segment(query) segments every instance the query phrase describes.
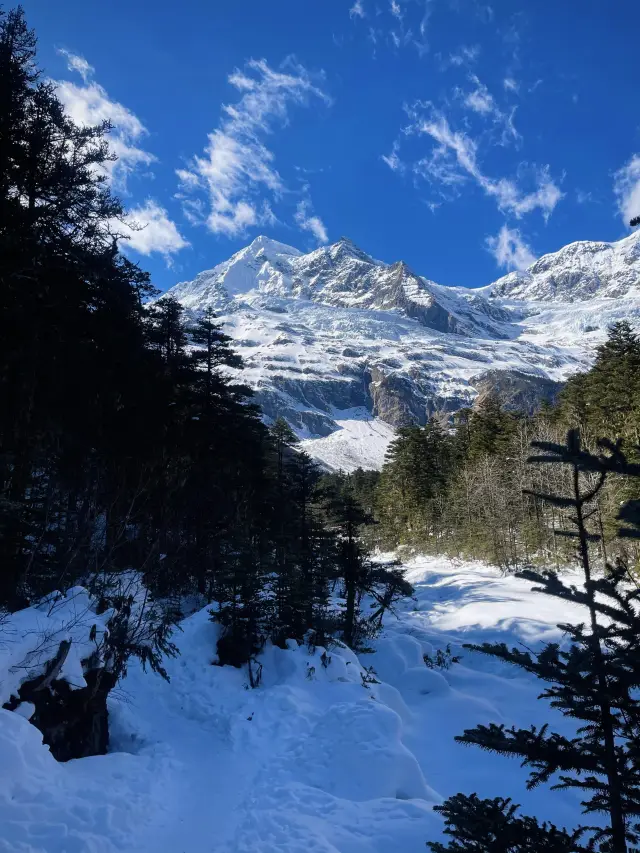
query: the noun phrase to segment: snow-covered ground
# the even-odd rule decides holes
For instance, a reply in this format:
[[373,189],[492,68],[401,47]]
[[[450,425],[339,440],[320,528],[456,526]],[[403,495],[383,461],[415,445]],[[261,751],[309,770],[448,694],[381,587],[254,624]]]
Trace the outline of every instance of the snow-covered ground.
[[341,470],[348,472],[361,468],[365,470],[381,470],[386,452],[395,435],[395,429],[380,419],[368,416],[365,410],[353,410],[345,412],[346,418],[336,417],[337,430],[326,437],[303,440],[299,446],[324,466],[335,471]]
[[[408,564],[408,577],[415,586],[415,600],[407,600],[372,645],[375,651],[357,656],[346,648],[332,648],[327,666],[306,648],[267,649],[263,657],[263,686],[250,691],[244,671],[213,665],[217,629],[203,610],[186,619],[176,640],[183,654],[167,663],[171,684],[134,666],[112,700],[112,751],[109,755],[57,764],[40,741],[39,733],[23,716],[0,709],[0,851],[15,853],[250,853],[424,853],[426,840],[439,837],[441,821],[432,811],[433,804],[458,791],[511,796],[529,812],[568,826],[577,824],[580,807],[572,792],[525,791],[525,773],[516,762],[455,744],[453,737],[465,728],[491,720],[524,725],[550,720],[558,730],[566,730],[566,722],[537,698],[541,687],[529,676],[486,657],[460,649],[462,643],[499,639],[532,647],[559,635],[555,623],[581,617],[577,608],[531,591],[529,584],[479,563],[457,563],[440,558],[418,558]],[[423,657],[449,645],[463,661],[441,672],[426,668]],[[10,622],[0,628],[0,641],[9,661],[12,644],[20,641]],[[380,683],[363,685],[364,668],[373,667]]]

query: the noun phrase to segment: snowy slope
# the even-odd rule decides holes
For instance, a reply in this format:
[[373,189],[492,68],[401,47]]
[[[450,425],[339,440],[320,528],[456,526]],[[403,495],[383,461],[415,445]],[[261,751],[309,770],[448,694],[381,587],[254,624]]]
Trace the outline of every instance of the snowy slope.
[[572,302],[589,300],[593,297],[604,298],[637,297],[640,286],[638,275],[638,264],[640,260],[640,231],[614,243],[580,241],[569,244],[555,253],[544,255],[524,272],[512,272],[481,291],[489,294],[493,298],[506,297],[530,301],[549,301]]
[[387,449],[395,434],[395,429],[378,418],[371,418],[366,410],[354,409],[335,414],[337,429],[325,437],[302,440],[299,446],[315,458],[321,465],[330,470],[352,471],[359,468],[368,469],[378,469],[382,467]]
[[[452,793],[477,791],[482,796],[510,795],[530,813],[570,826],[578,823],[579,799],[570,792],[550,792],[546,785],[527,793],[524,772],[516,762],[455,744],[452,738],[466,727],[490,721],[527,725],[549,720],[558,731],[569,733],[569,723],[536,698],[541,689],[530,676],[497,661],[462,650],[461,643],[500,639],[533,647],[547,639],[562,639],[555,623],[581,617],[576,607],[531,592],[529,584],[478,563],[455,563],[437,558],[418,558],[408,566],[417,595],[386,621],[383,635],[374,642],[374,652],[357,657],[346,648],[331,649],[328,667],[305,648],[267,649],[263,657],[263,685],[248,691],[244,671],[212,666],[217,630],[204,610],[185,620],[176,640],[183,654],[167,663],[171,684],[133,667],[112,701],[113,753],[57,765],[26,718],[0,709],[0,851],[18,853],[309,853],[423,853],[425,840],[437,838],[442,825],[431,806]],[[464,656],[461,663],[441,672],[426,668],[421,657],[449,644]],[[362,686],[363,667],[373,666],[381,683]],[[11,644],[11,624],[4,625],[3,643]]]
[[[387,265],[370,257],[346,238],[307,254],[262,236],[225,262],[169,290],[193,316],[210,307],[216,311],[245,361],[242,379],[252,387],[268,419],[284,415],[316,457],[331,465],[380,467],[381,444],[369,429],[356,425],[345,427],[345,410],[356,412],[350,420],[377,419],[392,427],[415,422],[468,405],[495,379],[506,376],[513,391],[512,407],[531,405],[532,396],[540,399],[553,395],[556,383],[589,366],[596,345],[605,338],[608,325],[622,318],[640,322],[640,231],[617,243],[575,243],[540,259],[525,272],[511,273],[490,286],[473,291],[458,287],[444,287],[414,273],[403,262]],[[356,451],[353,436],[360,433],[361,448]]]

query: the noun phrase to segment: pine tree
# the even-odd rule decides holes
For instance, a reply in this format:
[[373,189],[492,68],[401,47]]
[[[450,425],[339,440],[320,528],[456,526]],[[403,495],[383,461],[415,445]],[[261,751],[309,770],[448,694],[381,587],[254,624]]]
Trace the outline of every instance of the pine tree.
[[424,546],[433,545],[432,541],[440,532],[443,509],[446,498],[451,470],[452,454],[451,441],[437,421],[431,420],[423,427],[406,427],[399,430],[397,436],[389,447],[377,489],[377,507],[380,513],[383,529],[396,535],[396,541],[400,543],[410,542]]
[[501,402],[497,394],[491,393],[485,397],[471,415],[469,427],[468,457],[472,459],[482,456],[499,454],[503,452],[515,430],[515,423],[514,418],[503,410]]
[[600,434],[606,434],[614,438],[631,438],[636,444],[640,443],[640,433],[638,425],[640,416],[640,337],[626,320],[615,324],[610,328],[607,341],[598,348],[595,363],[588,375],[589,401],[591,410],[591,418],[596,420],[596,427]]
[[577,541],[579,561],[584,573],[584,588],[569,587],[554,573],[541,574],[528,569],[519,576],[536,582],[540,591],[585,606],[589,619],[588,625],[560,625],[571,641],[567,650],[556,643],[547,644],[539,654],[489,643],[467,647],[519,666],[550,684],[541,695],[555,707],[582,723],[573,739],[548,731],[548,727],[525,729],[492,724],[465,731],[457,740],[505,755],[518,756],[531,768],[529,788],[553,780],[553,788],[576,788],[584,794],[584,812],[605,814],[606,826],[593,830],[593,837],[602,852],[625,853],[638,839],[637,819],[640,814],[640,767],[637,760],[637,738],[640,725],[640,703],[637,692],[640,687],[640,616],[638,610],[640,589],[623,585],[628,576],[623,563],[611,568],[607,576],[596,578],[592,571],[589,547],[599,536],[588,529],[592,506],[610,473],[640,474],[639,467],[628,464],[618,445],[601,441],[602,451],[597,457],[582,448],[578,431],[569,431],[565,445],[534,441],[534,445],[541,453],[530,458],[535,464],[566,464],[572,472],[573,494],[566,496],[543,494],[536,497],[572,512],[573,530],[559,532]]
[[457,794],[448,799],[441,805],[436,805],[433,810],[442,814],[445,820],[444,834],[453,839],[446,844],[439,842],[428,842],[427,847],[434,853],[542,853],[580,853],[587,850],[579,842],[582,832],[578,830],[572,833],[559,829],[552,824],[540,823],[533,817],[517,815],[518,806],[512,803],[510,799],[499,798],[482,800],[475,794],[468,796]]
[[325,510],[330,527],[336,538],[336,567],[338,577],[342,580],[344,588],[344,603],[341,631],[344,642],[352,648],[356,647],[362,635],[359,608],[359,598],[366,587],[369,568],[368,556],[361,543],[360,536],[361,527],[372,522],[354,497],[349,481],[332,488],[324,487]]

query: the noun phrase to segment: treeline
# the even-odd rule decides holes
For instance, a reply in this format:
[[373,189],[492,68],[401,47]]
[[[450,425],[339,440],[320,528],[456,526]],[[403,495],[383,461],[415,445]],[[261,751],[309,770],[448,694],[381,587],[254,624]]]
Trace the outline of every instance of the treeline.
[[[541,494],[563,494],[570,485],[570,472],[562,467],[528,463],[531,441],[563,442],[568,428],[579,427],[584,445],[594,452],[601,436],[620,441],[630,461],[636,461],[640,442],[640,338],[627,322],[621,322],[611,327],[607,341],[598,349],[592,370],[571,377],[553,405],[545,405],[534,416],[505,411],[497,396],[487,395],[476,407],[458,412],[450,425],[433,420],[423,427],[403,427],[390,447],[380,476],[359,474],[350,478],[376,516],[375,543],[383,547],[412,546],[424,551],[479,558],[507,568],[515,568],[534,563],[558,568],[568,561],[570,547],[555,533],[568,525],[568,512],[536,496]],[[640,555],[637,543],[619,537],[617,516],[622,503],[638,496],[639,483],[612,474],[597,499],[589,528],[600,536],[597,558],[602,564],[621,555],[635,566]]]
[[356,646],[375,626],[377,611],[361,614],[360,601],[367,591],[385,608],[405,587],[396,568],[371,564],[358,536],[366,517],[345,483],[317,488],[321,473],[308,456],[295,450],[295,436],[282,420],[267,429],[247,389],[230,378],[241,362],[211,314],[190,320],[175,299],[158,297],[147,274],[119,252],[124,207],[110,191],[106,169],[111,159],[108,121],[96,127],[77,127],[66,115],[51,83],[44,79],[36,64],[36,40],[19,10],[0,14],[0,607],[14,611],[55,590],[87,585],[104,609],[114,609],[106,647],[97,656],[109,673],[96,688],[108,693],[133,654],[162,672],[161,655],[171,651],[170,630],[185,599],[209,604],[223,629],[218,651],[221,663],[246,664],[269,638],[279,644],[290,638],[320,643],[330,635]]

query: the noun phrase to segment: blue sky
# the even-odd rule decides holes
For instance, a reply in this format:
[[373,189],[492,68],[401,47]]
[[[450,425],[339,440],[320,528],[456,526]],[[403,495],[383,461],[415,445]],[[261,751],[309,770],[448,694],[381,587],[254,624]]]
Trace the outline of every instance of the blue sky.
[[626,219],[640,211],[640,101],[637,76],[640,5],[626,0],[358,0],[183,0],[177,5],[161,0],[113,0],[99,11],[85,0],[23,0],[29,23],[39,35],[39,59],[48,76],[60,83],[60,95],[72,116],[83,123],[111,115],[116,126],[111,143],[120,156],[109,177],[142,229],[134,234],[127,250],[163,289],[227,258],[261,232],[306,251],[345,235],[374,256],[388,262],[404,259],[415,271],[444,284],[478,286],[576,239],[616,240],[628,233]]

